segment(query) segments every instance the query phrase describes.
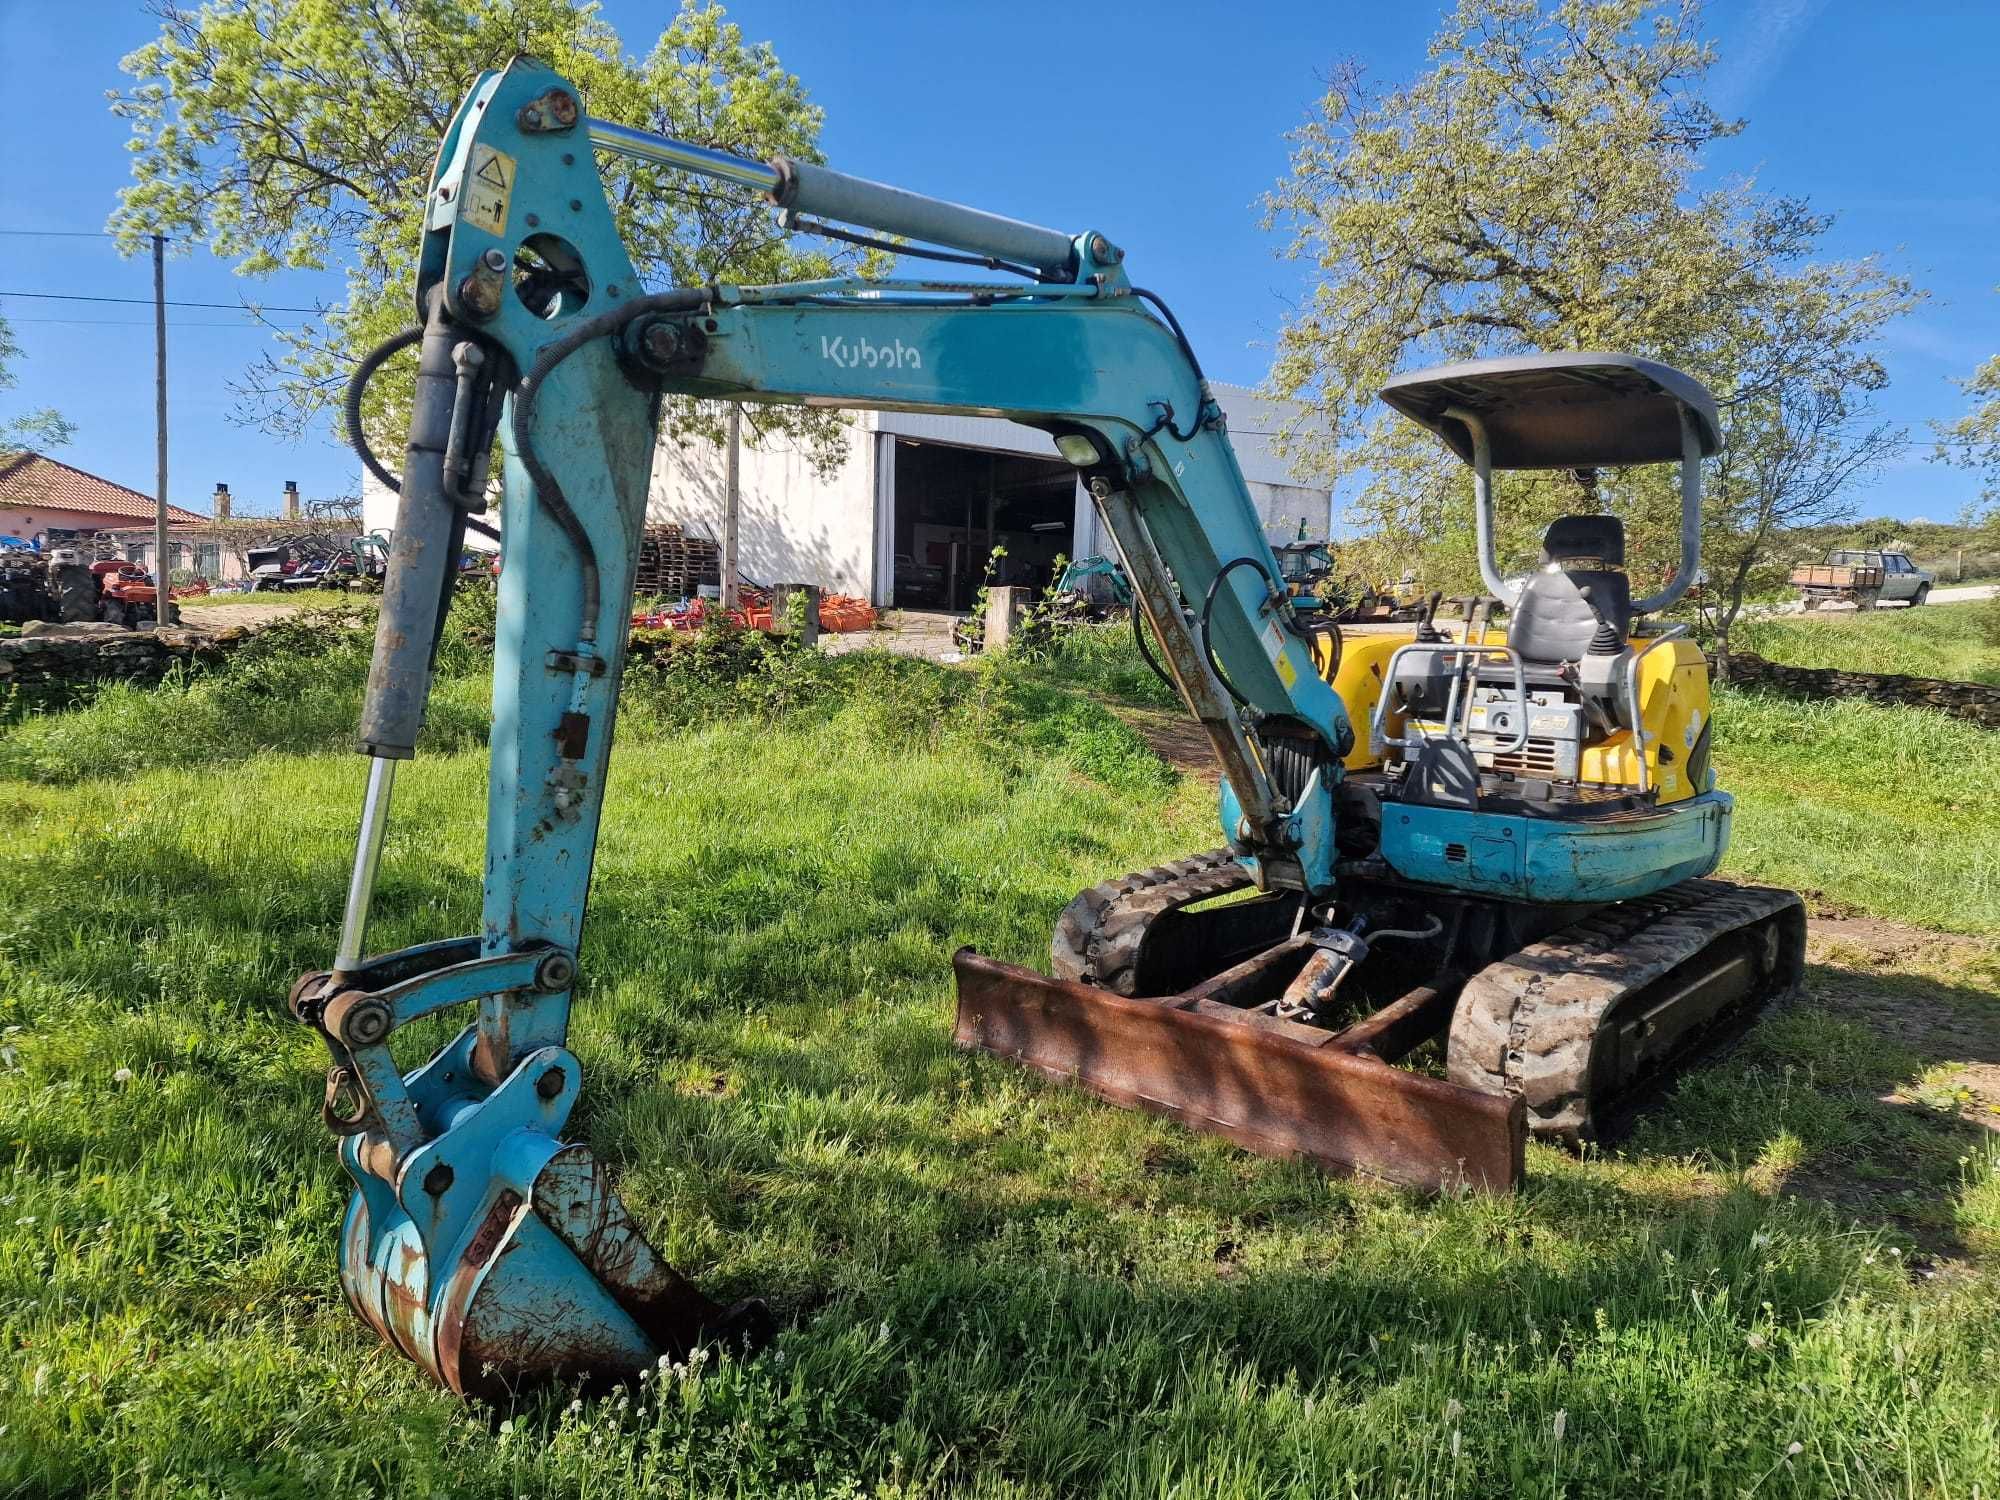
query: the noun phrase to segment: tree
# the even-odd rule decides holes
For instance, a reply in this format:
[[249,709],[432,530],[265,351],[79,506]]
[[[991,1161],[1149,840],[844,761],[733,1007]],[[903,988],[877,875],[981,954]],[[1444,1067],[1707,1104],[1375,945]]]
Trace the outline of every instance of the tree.
[[[75,426],[53,408],[45,407],[25,412],[15,418],[0,421],[0,453],[29,451],[44,452],[67,445],[74,436]],[[17,387],[18,377],[11,366],[20,354],[20,348],[5,317],[0,317],[0,392]]]
[[1719,673],[1726,678],[1732,631],[1749,597],[1781,586],[1786,572],[1778,550],[1785,536],[1805,529],[1840,524],[1855,515],[1848,493],[1856,481],[1877,472],[1900,451],[1905,434],[1890,424],[1870,421],[1840,390],[1792,389],[1732,413],[1731,440],[1707,469],[1704,491],[1703,587],[1697,594],[1700,622],[1713,641]]
[[[271,329],[284,350],[251,369],[240,390],[247,417],[288,436],[304,430],[335,406],[356,356],[414,319],[411,290],[434,151],[472,76],[525,53],[546,61],[578,86],[590,113],[749,156],[816,160],[821,113],[766,43],[749,43],[711,0],[686,0],[644,59],[632,59],[596,7],[562,0],[215,0],[199,9],[153,0],[161,35],[123,60],[133,86],[110,96],[114,111],[131,122],[134,177],[110,223],[128,249],[152,231],[207,243],[246,275],[346,266],[347,295],[302,329]],[[601,158],[608,196],[636,267],[652,286],[697,285],[715,278],[766,281],[829,275],[833,258],[801,250],[750,197],[662,167]],[[369,426],[394,431],[408,402],[410,374],[371,387]],[[760,408],[760,420],[827,437],[827,419]]]
[[[1973,402],[1972,410],[1951,422],[1934,424],[1937,445],[1932,458],[1978,471],[1985,482],[1980,500],[1989,508],[1985,523],[2000,527],[2000,354],[1981,362],[1971,377],[1959,384]],[[1968,507],[1966,522],[1973,523],[1977,511]]]
[[[1367,529],[1413,538],[1434,584],[1476,579],[1465,479],[1432,438],[1381,408],[1373,393],[1398,368],[1506,352],[1607,348],[1647,354],[1698,374],[1719,396],[1728,440],[1777,445],[1733,476],[1792,474],[1786,494],[1719,499],[1711,518],[1763,546],[1798,500],[1797,466],[1782,459],[1808,411],[1865,430],[1866,395],[1882,381],[1867,344],[1916,297],[1908,283],[1871,261],[1817,265],[1810,258],[1831,220],[1743,181],[1696,190],[1704,152],[1745,127],[1714,112],[1699,92],[1715,49],[1701,38],[1699,0],[1458,0],[1430,47],[1431,68],[1407,86],[1377,95],[1354,63],[1337,69],[1313,117],[1294,135],[1291,173],[1266,200],[1270,221],[1290,227],[1288,254],[1317,268],[1310,298],[1285,321],[1272,382],[1306,411],[1288,437],[1291,450],[1319,472],[1363,477],[1350,513]],[[1658,469],[1607,476],[1584,492],[1570,476],[1511,476],[1504,488],[1499,542],[1504,556],[1529,556],[1547,518],[1602,503],[1621,513],[1655,580],[1665,569],[1678,520],[1673,475]]]

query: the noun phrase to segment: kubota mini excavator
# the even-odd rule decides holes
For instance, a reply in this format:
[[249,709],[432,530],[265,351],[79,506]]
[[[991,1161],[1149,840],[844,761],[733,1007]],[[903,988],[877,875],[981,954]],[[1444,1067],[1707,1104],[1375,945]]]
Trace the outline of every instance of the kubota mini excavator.
[[[1383,395],[1471,464],[1485,598],[1453,639],[1427,620],[1403,636],[1334,640],[1284,587],[1199,363],[1164,304],[1129,281],[1121,251],[1101,233],[1062,234],[791,161],[757,163],[586,117],[570,84],[525,60],[479,78],[448,128],[427,195],[414,327],[362,361],[352,393],[398,348],[420,348],[410,437],[400,477],[361,455],[400,495],[358,743],[371,761],[342,933],[331,970],[300,979],[291,1006],[332,1050],[324,1114],[356,1186],[341,1239],[342,1284],[363,1318],[453,1390],[497,1396],[542,1376],[629,1372],[703,1338],[754,1334],[761,1310],[713,1305],[659,1258],[585,1146],[561,1140],[582,1076],[566,1039],[661,394],[1000,415],[1047,431],[1096,499],[1175,684],[1219,753],[1223,848],[1087,890],[1060,916],[1052,975],[959,953],[957,1040],[1251,1146],[1408,1183],[1506,1189],[1520,1180],[1527,1131],[1579,1142],[1699,1042],[1735,1025],[1799,975],[1804,923],[1795,895],[1707,882],[1727,839],[1731,800],[1714,787],[1706,669],[1680,630],[1645,628],[1697,573],[1699,464],[1719,441],[1710,397],[1684,374],[1622,354],[1543,355],[1462,365],[1399,378]],[[414,753],[464,529],[479,524],[494,433],[506,451],[483,925],[477,934],[371,956],[363,942],[397,765]],[[849,281],[647,292],[625,255],[597,172],[603,150],[767,193],[794,228],[1011,273],[1010,281]],[[1679,461],[1684,497],[1677,583],[1632,600],[1616,519],[1573,515],[1549,527],[1541,567],[1510,588],[1494,558],[1492,472]],[[399,1027],[459,1004],[477,1011],[457,1040],[407,1075],[389,1045]],[[1398,1062],[1435,1040],[1443,1070]]]

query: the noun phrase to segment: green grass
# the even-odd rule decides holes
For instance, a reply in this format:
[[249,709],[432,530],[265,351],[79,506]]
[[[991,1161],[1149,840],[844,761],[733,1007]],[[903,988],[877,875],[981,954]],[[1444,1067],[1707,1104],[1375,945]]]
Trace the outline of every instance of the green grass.
[[[787,1327],[775,1348],[588,1400],[557,1390],[505,1413],[463,1408],[374,1341],[340,1300],[333,1243],[347,1187],[317,1117],[324,1054],[281,1010],[289,981],[332,950],[363,766],[344,752],[360,676],[355,643],[329,632],[303,665],[276,651],[232,673],[0,728],[9,837],[0,877],[0,1493],[182,1495],[1861,1495],[1989,1495],[2000,1468],[2000,1157],[1939,1127],[1904,1153],[1929,1217],[1865,1223],[1777,1190],[1880,1137],[1883,1088],[1923,1085],[1927,1060],[1837,1018],[1797,1015],[1666,1102],[1626,1154],[1581,1160],[1533,1147],[1530,1188],[1514,1199],[1424,1198],[1255,1157],[950,1048],[949,954],[960,944],[1039,963],[1056,910],[1081,885],[1214,843],[1212,801],[1075,693],[1126,670],[1110,647],[1041,667],[957,672],[865,654],[836,660],[695,641],[636,671],[614,763],[573,1040],[590,1080],[578,1125],[666,1253],[716,1295],[767,1294]],[[484,778],[475,628],[454,631],[432,749],[404,772],[373,938],[388,947],[476,926]],[[1785,761],[1786,709],[1730,697],[1723,768],[1744,787],[1743,832],[1804,863],[1821,832],[1760,810]],[[1949,1239],[1957,1270],[1918,1284],[1900,1268],[1921,1234]],[[124,746],[145,710],[167,708],[182,735]],[[450,1032],[443,1018],[410,1039],[415,1056]]]
[[1750,616],[1739,621],[1732,633],[1732,647],[1791,665],[2000,684],[2000,600],[1912,608],[1793,616]]
[[1822,894],[1838,904],[1947,931],[2000,937],[2000,839],[1994,835],[1993,810],[2000,805],[2000,734],[1932,711],[1847,700],[1803,701],[1723,688],[1716,703],[1716,763],[1721,783],[1739,803],[1724,873]]
[[351,607],[373,608],[375,596],[358,592],[351,594],[334,588],[291,591],[261,590],[254,593],[246,591],[221,592],[175,600],[177,608],[193,612],[218,606],[293,607],[312,609]]

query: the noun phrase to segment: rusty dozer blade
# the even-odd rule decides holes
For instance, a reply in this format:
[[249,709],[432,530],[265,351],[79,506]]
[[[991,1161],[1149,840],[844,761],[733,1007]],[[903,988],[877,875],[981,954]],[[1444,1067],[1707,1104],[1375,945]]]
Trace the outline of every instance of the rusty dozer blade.
[[1284,942],[1192,991],[1156,998],[1134,998],[1048,976],[962,949],[954,957],[958,995],[956,1043],[1018,1062],[1117,1104],[1157,1112],[1265,1155],[1303,1157],[1333,1171],[1365,1173],[1421,1189],[1512,1190],[1523,1178],[1526,1125],[1520,1098],[1484,1092],[1392,1066],[1387,1060],[1437,1029],[1455,993],[1450,987],[1418,989],[1339,1033],[1242,1008],[1242,991],[1283,983],[1306,957],[1301,945]]

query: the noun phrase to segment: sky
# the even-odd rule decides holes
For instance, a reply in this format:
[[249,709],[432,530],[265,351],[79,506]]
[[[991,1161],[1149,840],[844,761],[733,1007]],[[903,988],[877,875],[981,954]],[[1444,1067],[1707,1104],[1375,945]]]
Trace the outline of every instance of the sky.
[[[1385,86],[1418,72],[1444,0],[1247,0],[1229,6],[1162,0],[1103,17],[921,0],[737,0],[729,9],[749,37],[769,40],[827,114],[821,147],[833,167],[1067,230],[1101,229],[1126,248],[1131,275],[1173,303],[1212,378],[1251,386],[1263,381],[1287,307],[1305,285],[1300,267],[1278,258],[1283,236],[1260,226],[1259,197],[1286,170],[1286,134],[1303,120],[1333,64],[1354,56]],[[2000,176],[1990,136],[2000,11],[1990,0],[1711,0],[1708,29],[1722,50],[1711,97],[1750,126],[1712,155],[1712,173],[1748,176],[1837,216],[1825,248],[1833,256],[1881,255],[1929,291],[1927,304],[1887,337],[1884,413],[1910,432],[1902,458],[1855,498],[1866,513],[1949,521],[1978,490],[1974,476],[1929,461],[1928,423],[1965,409],[1953,382],[2000,348]],[[0,55],[15,124],[0,155],[0,307],[25,351],[0,416],[52,404],[79,426],[63,460],[151,494],[154,482],[151,273],[147,258],[122,259],[99,231],[128,175],[125,126],[105,106],[122,57],[155,29],[138,0],[0,0]],[[355,491],[357,465],[330,437],[287,442],[243,424],[231,386],[269,345],[240,302],[306,305],[341,292],[337,277],[291,273],[253,282],[196,247],[168,260],[168,298],[225,305],[170,310],[170,498],[202,511],[217,480],[229,482],[239,513],[276,512],[287,478],[313,497]],[[670,0],[608,0],[603,9],[634,51],[644,51],[669,13]],[[28,297],[27,292],[140,300],[91,302]]]

